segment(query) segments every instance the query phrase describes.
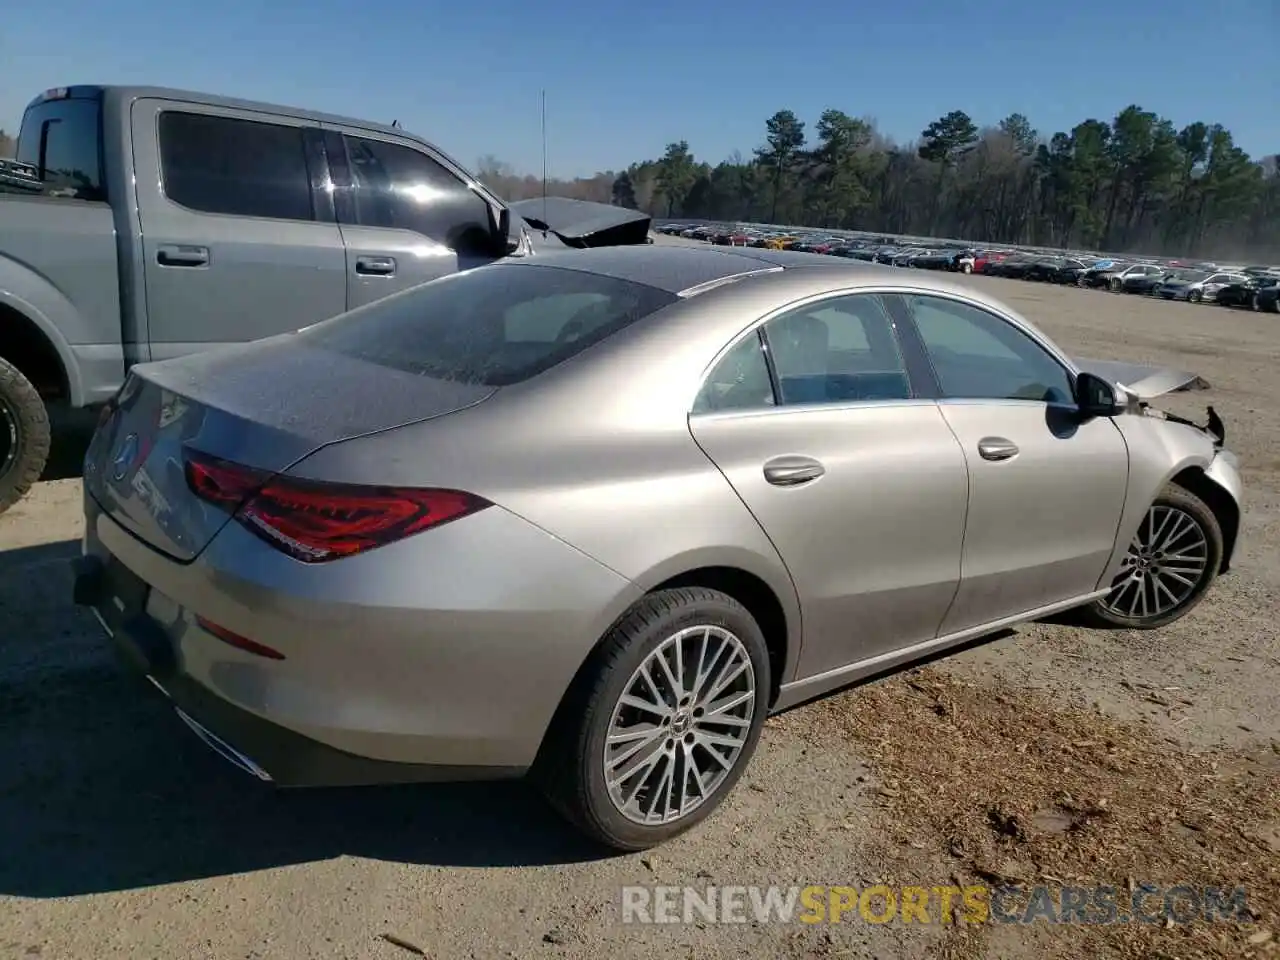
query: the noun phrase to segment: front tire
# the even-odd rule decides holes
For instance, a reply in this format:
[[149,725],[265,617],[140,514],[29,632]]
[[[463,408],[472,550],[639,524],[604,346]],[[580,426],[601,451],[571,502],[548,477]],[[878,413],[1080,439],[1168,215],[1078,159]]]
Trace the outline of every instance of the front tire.
[[569,693],[552,726],[534,772],[551,805],[590,838],[623,852],[647,849],[683,833],[710,815],[736,784],[756,748],[768,708],[771,666],[763,634],[750,613],[730,596],[702,587],[662,590],[642,598],[615,624]]
[[1170,484],[1157,496],[1141,522],[1107,596],[1085,608],[1095,624],[1134,629],[1154,629],[1180,620],[1202,600],[1219,571],[1223,552],[1223,536],[1215,515],[1203,501],[1182,487]]
[[37,390],[15,366],[0,357],[0,515],[22,498],[43,473],[51,446],[51,429],[46,407]]
[[1188,295],[1188,301],[1191,303],[1200,303],[1204,297],[1200,290],[1192,290]]

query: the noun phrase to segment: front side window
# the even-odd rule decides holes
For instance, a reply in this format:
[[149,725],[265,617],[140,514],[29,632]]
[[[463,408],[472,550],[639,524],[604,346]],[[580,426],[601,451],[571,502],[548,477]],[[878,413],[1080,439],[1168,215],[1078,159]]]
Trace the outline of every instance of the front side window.
[[693,414],[756,409],[774,406],[775,399],[767,363],[758,332],[753,332],[742,339],[725,353],[707,378],[694,404]]
[[1071,374],[1050,353],[1010,322],[986,311],[961,302],[940,297],[914,296],[907,299],[925,348],[938,380],[943,398],[964,399],[1022,400],[1061,404],[1074,403]]
[[236,216],[292,220],[314,220],[312,196],[302,128],[222,116],[166,110],[159,116],[159,139],[163,188],[166,197],[193,211]]
[[357,221],[360,225],[413,231],[459,252],[483,251],[490,243],[490,216],[488,204],[459,178],[426,154],[402,145],[348,135],[346,139],[355,189]]
[[[96,99],[69,98],[43,101],[30,107],[24,116],[18,142],[16,159],[35,171],[30,191],[52,196],[91,201],[107,200],[101,161],[101,119],[100,102]],[[15,177],[14,185],[22,190],[28,186],[26,177]]]
[[297,336],[308,345],[408,373],[447,381],[499,387],[522,382],[563,362],[679,299],[675,294],[645,285],[580,271],[551,267],[499,263],[438,279],[300,331]]
[[773,361],[783,404],[840,403],[910,399],[911,387],[892,322],[880,297],[861,293],[812,303],[770,320],[763,328]]

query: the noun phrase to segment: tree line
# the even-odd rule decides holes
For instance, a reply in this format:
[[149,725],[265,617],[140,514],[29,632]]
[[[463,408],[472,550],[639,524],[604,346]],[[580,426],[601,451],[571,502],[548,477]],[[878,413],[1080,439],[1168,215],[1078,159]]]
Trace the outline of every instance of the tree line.
[[[962,110],[951,111],[928,125],[914,143],[898,144],[878,131],[873,121],[833,109],[824,110],[809,136],[805,122],[790,110],[780,110],[766,121],[763,142],[747,158],[738,153],[716,166],[696,158],[687,140],[670,143],[662,156],[588,178],[548,183],[549,193],[636,208],[660,217],[753,222],[953,238],[982,242],[1127,252],[1280,260],[1280,156],[1252,159],[1221,124],[1197,122],[1181,127],[1154,112],[1130,104],[1109,121],[1089,118],[1068,131],[1043,136],[1024,115],[1014,113],[993,127],[981,128]],[[541,178],[518,175],[493,157],[483,157],[478,175],[492,188],[512,201],[542,195]]]

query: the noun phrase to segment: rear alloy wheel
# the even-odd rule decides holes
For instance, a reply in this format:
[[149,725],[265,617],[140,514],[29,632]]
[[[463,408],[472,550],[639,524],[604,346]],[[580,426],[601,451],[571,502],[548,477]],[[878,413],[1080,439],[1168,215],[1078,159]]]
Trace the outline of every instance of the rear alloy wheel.
[[1112,292],[1118,293],[1122,291],[1123,283],[1120,278],[1112,278],[1109,285]]
[[1223,552],[1222,532],[1214,514],[1199,498],[1181,487],[1170,485],[1154,501],[1143,518],[1106,597],[1094,603],[1089,609],[1094,619],[1109,625],[1137,629],[1157,628],[1178,620],[1198,604],[1217,575]]
[[640,599],[611,630],[554,722],[534,773],[552,804],[572,823],[595,840],[616,849],[632,851],[649,848],[687,830],[709,815],[732,789],[755,750],[768,709],[769,659],[763,635],[751,615],[734,599],[718,591],[695,587],[660,591]]
[[1197,303],[1201,302],[1203,296],[1201,291],[1197,289],[1193,289],[1188,295],[1188,301],[1192,303]]
[[0,357],[0,515],[19,501],[43,473],[51,445],[51,430],[46,407],[37,390],[16,367]]

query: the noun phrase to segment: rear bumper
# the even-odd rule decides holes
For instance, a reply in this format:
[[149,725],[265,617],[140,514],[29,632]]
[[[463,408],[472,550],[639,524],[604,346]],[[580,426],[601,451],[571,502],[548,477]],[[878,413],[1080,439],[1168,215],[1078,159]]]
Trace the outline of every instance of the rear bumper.
[[188,727],[214,751],[245,772],[278,786],[333,786],[514,778],[526,772],[522,767],[478,766],[403,763],[364,758],[338,749],[298,733],[230,703],[180,670],[173,644],[164,626],[149,614],[115,604],[123,575],[97,556],[84,556],[74,561],[74,601],[93,610],[122,662],[161,692]]
[[[595,643],[640,591],[619,575],[500,507],[337,563],[304,567],[235,524],[228,524],[192,562],[180,563],[149,547],[114,521],[86,493],[84,555],[76,565],[76,602],[93,609],[126,661],[163,691],[200,736],[231,760],[222,743],[281,785],[337,785],[507,778],[530,768],[565,690]],[[269,659],[236,647],[203,628],[199,618],[278,651],[284,659]]]

